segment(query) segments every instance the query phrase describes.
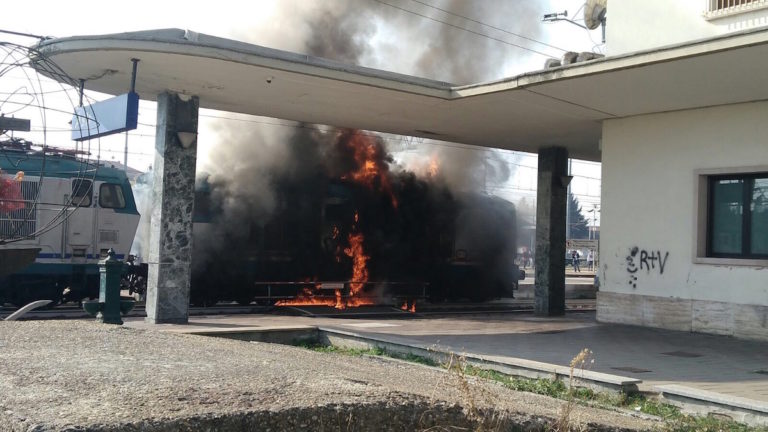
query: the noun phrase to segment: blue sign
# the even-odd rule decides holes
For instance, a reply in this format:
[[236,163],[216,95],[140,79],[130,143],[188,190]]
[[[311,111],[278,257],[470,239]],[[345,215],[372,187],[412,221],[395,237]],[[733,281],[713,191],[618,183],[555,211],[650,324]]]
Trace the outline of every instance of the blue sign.
[[72,121],[72,140],[81,141],[100,137],[135,129],[137,129],[139,96],[136,92],[131,92],[89,105],[76,108]]

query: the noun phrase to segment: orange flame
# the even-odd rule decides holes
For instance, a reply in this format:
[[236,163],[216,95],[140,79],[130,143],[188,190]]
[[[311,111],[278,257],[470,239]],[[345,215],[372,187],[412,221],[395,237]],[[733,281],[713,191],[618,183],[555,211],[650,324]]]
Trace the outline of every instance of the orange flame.
[[354,296],[359,293],[368,281],[369,273],[367,267],[367,262],[370,257],[364,253],[363,244],[364,237],[362,233],[355,234],[349,234],[349,247],[344,249],[344,253],[353,259],[353,266],[352,283],[350,283],[350,295]]
[[[318,283],[313,288],[304,288],[296,298],[278,301],[275,305],[282,306],[307,306],[314,305],[331,306],[337,309],[375,304],[374,298],[361,298],[364,288],[369,279],[369,272],[367,266],[367,262],[370,258],[365,252],[363,247],[364,235],[358,232],[348,234],[349,247],[343,249],[343,253],[352,259],[353,267],[349,296],[345,299],[340,289],[334,290],[334,297],[317,297],[321,287]],[[336,238],[341,231],[334,225],[332,235]],[[356,211],[354,218],[355,223],[359,222],[359,215]],[[356,224],[351,229],[356,230]],[[337,256],[337,261],[341,258]]]
[[389,173],[389,167],[386,162],[388,159],[385,149],[381,142],[377,140],[375,136],[363,134],[358,131],[344,131],[340,139],[341,142],[352,148],[356,165],[356,169],[341,178],[349,178],[358,183],[363,184],[372,189],[377,186],[390,197],[391,202],[394,208],[398,208],[398,201],[394,194],[390,180]]
[[439,173],[440,167],[439,162],[435,154],[430,160],[428,168],[428,176],[431,177],[436,177]]
[[409,307],[409,302],[407,301],[406,300],[400,308],[402,310],[414,313],[416,312],[416,303],[415,301],[411,302],[411,304]]

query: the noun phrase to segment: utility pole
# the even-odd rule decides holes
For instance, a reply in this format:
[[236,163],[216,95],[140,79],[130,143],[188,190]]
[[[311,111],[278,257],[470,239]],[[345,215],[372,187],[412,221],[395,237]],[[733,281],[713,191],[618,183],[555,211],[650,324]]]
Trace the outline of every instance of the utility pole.
[[[571,239],[571,213],[570,206],[571,198],[571,182],[569,182],[567,190],[566,217],[566,239]],[[572,175],[572,159],[568,157],[568,170],[567,175],[570,176]]]

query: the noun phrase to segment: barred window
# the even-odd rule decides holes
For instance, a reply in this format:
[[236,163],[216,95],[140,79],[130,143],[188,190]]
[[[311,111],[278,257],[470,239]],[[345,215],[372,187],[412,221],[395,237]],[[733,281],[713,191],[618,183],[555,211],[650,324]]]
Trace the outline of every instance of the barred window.
[[768,7],[768,0],[707,0],[707,5],[706,18],[718,18],[751,11]]

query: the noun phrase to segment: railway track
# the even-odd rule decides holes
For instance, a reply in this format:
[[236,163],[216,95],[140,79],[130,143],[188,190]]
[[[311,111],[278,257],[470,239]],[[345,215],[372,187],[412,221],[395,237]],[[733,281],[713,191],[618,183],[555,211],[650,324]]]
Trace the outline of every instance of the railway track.
[[[218,315],[253,314],[294,315],[320,317],[372,318],[393,317],[423,317],[453,315],[482,314],[494,314],[524,312],[529,312],[533,310],[533,300],[517,300],[509,303],[464,303],[442,304],[425,304],[420,306],[415,313],[404,311],[397,308],[384,306],[352,308],[344,310],[337,310],[327,307],[303,306],[269,307],[270,306],[228,304],[222,303],[209,307],[190,307],[189,316]],[[77,319],[88,319],[93,318],[76,304],[66,304],[47,309],[32,311],[23,316],[22,320]],[[591,311],[595,309],[595,299],[568,299],[566,303],[566,310],[571,312],[580,311]],[[125,316],[129,317],[146,317],[145,306],[139,302],[133,310]],[[16,308],[3,306],[0,310],[0,320],[14,312]]]

